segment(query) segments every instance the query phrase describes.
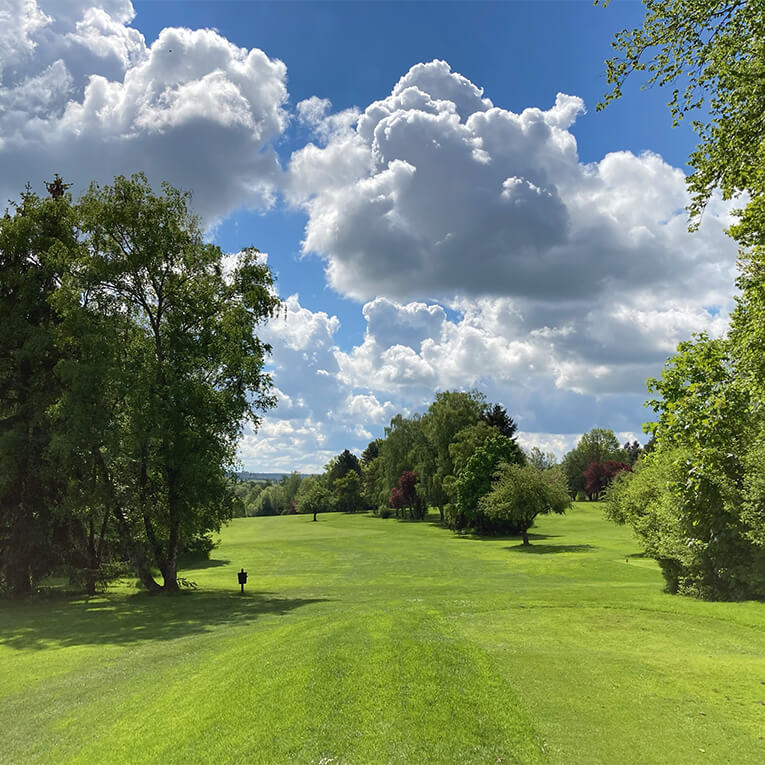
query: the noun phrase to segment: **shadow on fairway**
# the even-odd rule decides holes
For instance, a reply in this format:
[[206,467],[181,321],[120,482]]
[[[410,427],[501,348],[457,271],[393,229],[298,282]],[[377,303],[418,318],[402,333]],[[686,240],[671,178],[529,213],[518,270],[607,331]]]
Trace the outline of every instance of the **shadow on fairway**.
[[[552,554],[565,553],[588,552],[597,549],[595,546],[587,544],[559,545],[537,544],[523,545],[522,543],[505,549],[515,552],[519,552],[531,554]],[[530,540],[533,535],[529,535]]]
[[[487,534],[483,535],[468,533],[463,534],[457,534],[455,538],[482,541],[511,541],[520,540],[520,535],[516,533],[512,534],[495,534],[497,535]],[[553,535],[533,533],[529,533],[528,537],[530,541],[558,538],[559,535]]]
[[193,634],[203,633],[224,625],[237,626],[251,622],[264,615],[283,615],[297,608],[326,600],[321,598],[282,598],[267,592],[228,593],[197,591],[155,596],[142,593],[126,596],[115,594],[87,599],[67,599],[10,604],[6,603],[0,609],[0,644],[21,650],[46,648],[52,645],[65,646],[100,644],[127,644],[153,640],[169,640]]
[[180,561],[179,570],[187,571],[188,570],[198,570],[223,566],[229,565],[232,561],[225,559],[214,559],[200,560],[188,559]]

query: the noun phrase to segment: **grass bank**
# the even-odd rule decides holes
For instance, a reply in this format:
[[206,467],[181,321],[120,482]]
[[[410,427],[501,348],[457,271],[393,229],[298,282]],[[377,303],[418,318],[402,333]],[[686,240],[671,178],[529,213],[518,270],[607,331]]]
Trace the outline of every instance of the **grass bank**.
[[[597,506],[581,503],[564,517],[542,518],[525,549],[516,538],[486,540],[457,537],[431,523],[404,523],[365,516],[323,515],[316,524],[307,516],[234,520],[208,564],[184,572],[200,589],[180,596],[152,598],[122,585],[97,598],[0,604],[0,762],[7,763],[458,763],[765,763],[765,603],[706,603],[665,595],[657,565],[641,556],[629,532],[604,521]],[[243,566],[250,574],[245,596],[239,595],[235,572]]]

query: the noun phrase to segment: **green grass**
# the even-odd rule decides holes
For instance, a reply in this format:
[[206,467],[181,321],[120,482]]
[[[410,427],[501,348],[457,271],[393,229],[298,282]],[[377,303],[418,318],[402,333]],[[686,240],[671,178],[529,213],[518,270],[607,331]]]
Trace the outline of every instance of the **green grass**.
[[[603,521],[598,506],[582,503],[564,517],[543,518],[534,530],[532,549],[523,549],[517,539],[462,539],[430,523],[404,523],[365,516],[323,515],[317,524],[308,516],[235,520],[225,531],[209,565],[184,572],[200,590],[175,597],[150,597],[119,586],[100,598],[0,604],[0,762],[7,763],[463,763],[737,763],[765,763],[765,603],[707,603],[666,595],[655,562],[642,558],[628,531]],[[235,572],[242,566],[250,573],[245,596],[239,595]]]

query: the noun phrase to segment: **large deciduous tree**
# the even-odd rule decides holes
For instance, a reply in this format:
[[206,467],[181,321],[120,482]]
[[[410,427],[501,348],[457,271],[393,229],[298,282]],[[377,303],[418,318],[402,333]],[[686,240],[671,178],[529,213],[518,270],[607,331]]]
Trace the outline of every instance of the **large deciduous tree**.
[[421,488],[427,504],[437,508],[442,521],[444,517],[444,508],[449,498],[447,481],[454,471],[450,450],[450,446],[456,433],[465,427],[476,423],[481,418],[486,406],[484,395],[476,391],[465,392],[457,391],[442,391],[437,393],[421,422],[424,439],[420,440],[414,451],[412,463],[416,468],[421,481]]
[[592,462],[602,463],[608,460],[614,460],[621,461],[622,453],[617,439],[611,429],[594,428],[581,437],[576,447],[565,455],[562,461],[562,465],[572,498],[579,492],[586,492],[584,473]]
[[604,462],[592,462],[586,469],[583,474],[584,484],[585,490],[590,500],[598,500],[601,494],[609,485],[615,476],[622,471],[631,471],[631,466],[626,463],[613,460],[607,460]]
[[[71,284],[81,293],[80,305],[96,325],[110,327],[109,341],[119,340],[119,353],[104,372],[114,390],[110,398],[109,430],[86,436],[99,467],[119,533],[147,589],[177,590],[177,556],[183,541],[215,528],[230,515],[233,497],[227,471],[235,464],[236,446],[246,419],[257,425],[259,412],[273,405],[269,378],[262,370],[269,347],[260,342],[254,330],[280,306],[268,267],[255,249],[244,249],[230,268],[218,246],[204,243],[197,221],[188,211],[188,196],[165,184],[161,195],[155,195],[143,176],[118,177],[112,186],[92,186],[79,205],[87,253]],[[154,582],[149,565],[158,567],[164,584]],[[72,404],[86,410],[89,403],[81,401]]]
[[479,501],[479,509],[487,518],[503,522],[516,529],[521,534],[524,546],[529,544],[528,531],[538,515],[552,512],[561,514],[571,505],[564,476],[560,468],[553,468],[543,471],[531,465],[522,465],[501,463],[496,471],[492,487]]
[[651,403],[658,417],[650,427],[655,448],[640,464],[635,477],[620,477],[609,492],[613,517],[630,522],[662,566],[670,590],[710,597],[733,599],[765,596],[765,493],[762,489],[765,390],[761,373],[765,366],[763,331],[765,280],[765,137],[762,117],[765,100],[765,5],[758,0],[645,0],[646,14],[642,27],[621,32],[614,43],[618,55],[607,63],[608,80],[615,86],[605,101],[620,97],[622,82],[635,71],[648,71],[648,82],[675,86],[670,106],[675,122],[692,113],[699,143],[689,159],[694,171],[689,177],[691,226],[697,225],[702,209],[715,188],[727,199],[745,194],[746,203],[730,233],[741,245],[739,286],[741,290],[728,337],[713,340],[701,335],[692,342],[682,343],[659,379],[648,381],[657,396]]
[[484,514],[479,505],[479,500],[490,490],[494,473],[500,463],[514,463],[518,458],[519,451],[513,441],[492,429],[492,433],[482,446],[477,448],[455,480],[456,500],[448,515],[449,525],[456,530],[471,528],[480,531],[494,530],[496,526],[489,517]]
[[421,520],[425,515],[427,507],[417,490],[417,486],[419,482],[419,477],[415,471],[404,471],[399,478],[396,486],[390,491],[389,502],[390,506],[396,509],[398,515],[406,511],[410,518],[416,520]]

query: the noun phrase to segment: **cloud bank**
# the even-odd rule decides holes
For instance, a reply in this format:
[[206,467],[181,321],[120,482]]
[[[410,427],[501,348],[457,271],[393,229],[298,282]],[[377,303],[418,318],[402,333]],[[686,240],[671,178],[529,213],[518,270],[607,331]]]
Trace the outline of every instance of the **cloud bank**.
[[689,246],[684,209],[687,200],[683,173],[654,154],[611,153],[593,165],[579,162],[576,141],[570,129],[585,107],[580,98],[560,93],[548,110],[532,107],[518,114],[493,105],[480,89],[439,61],[416,65],[399,80],[388,97],[367,106],[354,123],[327,115],[327,103],[314,104],[310,115],[324,146],[310,145],[294,153],[290,165],[290,199],[303,205],[309,217],[302,249],[325,258],[329,283],[340,293],[363,301],[382,295],[402,299],[453,296],[510,296],[540,303],[587,302],[616,298],[641,288],[664,297],[674,296],[680,283],[699,292],[720,269],[720,252],[731,249],[722,232],[730,220],[728,210],[717,198],[710,203],[700,232]]
[[322,257],[331,288],[358,302],[365,322],[364,336],[351,345],[338,343],[339,320],[331,311],[309,311],[295,294],[286,300],[286,317],[270,323],[264,339],[274,344],[273,373],[280,403],[257,434],[244,437],[241,453],[250,468],[315,470],[346,446],[361,449],[397,413],[424,409],[437,390],[478,387],[506,406],[521,425],[523,443],[562,451],[594,424],[634,434],[644,418],[645,377],[658,374],[664,359],[695,331],[724,332],[730,308],[736,250],[723,233],[730,220],[729,208],[713,196],[697,235],[686,232],[684,174],[653,153],[616,152],[588,165],[577,157],[576,120],[590,119],[580,98],[559,93],[553,104],[513,112],[494,104],[480,88],[439,60],[413,66],[383,99],[336,113],[328,100],[314,96],[295,105],[295,123],[313,133],[313,141],[280,162],[277,150],[290,122],[286,66],[258,48],[239,48],[213,29],[164,28],[151,45],[133,25],[135,13],[130,0],[4,0],[0,14],[0,194],[14,199],[28,180],[36,184],[58,172],[79,191],[92,179],[108,183],[115,174],[144,170],[155,185],[162,179],[193,192],[193,207],[210,224],[239,208],[278,205],[281,197],[307,214],[302,251]]
[[144,170],[155,185],[164,180],[193,193],[195,208],[208,223],[222,218],[240,206],[270,205],[280,170],[273,144],[286,127],[286,66],[257,48],[244,50],[210,29],[165,28],[149,47],[140,31],[130,26],[135,14],[130,0],[6,0],[6,9],[0,12],[0,107],[0,194],[14,199],[27,181],[37,184],[58,172],[79,190],[92,179],[109,182],[114,176]]

